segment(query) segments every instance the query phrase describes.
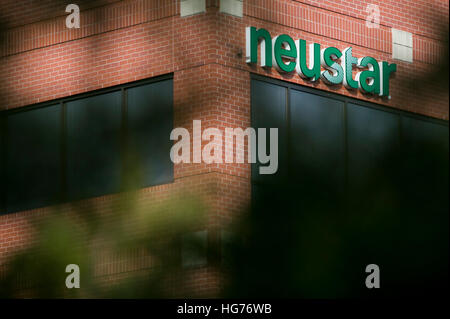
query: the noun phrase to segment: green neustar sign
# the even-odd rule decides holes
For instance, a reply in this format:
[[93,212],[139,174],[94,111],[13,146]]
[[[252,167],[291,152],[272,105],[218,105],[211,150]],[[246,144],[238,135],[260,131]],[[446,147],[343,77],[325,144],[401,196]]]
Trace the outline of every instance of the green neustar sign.
[[[290,36],[283,34],[272,39],[270,33],[262,28],[258,30],[254,27],[246,27],[246,63],[257,63],[258,57],[258,46],[260,46],[260,66],[268,68],[274,66],[281,72],[291,72],[295,70],[301,77],[310,81],[316,81],[320,78],[326,83],[330,85],[342,84],[349,89],[359,89],[364,92],[389,97],[389,79],[391,74],[396,71],[397,65],[386,62],[378,62],[372,57],[357,58],[353,56],[351,47],[345,48],[342,52],[335,47],[321,48],[320,44],[314,43],[309,44],[309,61],[307,62],[306,56],[307,44],[305,40],[301,39],[294,41]],[[353,79],[353,66],[362,69]],[[336,62],[340,59],[341,63]]]

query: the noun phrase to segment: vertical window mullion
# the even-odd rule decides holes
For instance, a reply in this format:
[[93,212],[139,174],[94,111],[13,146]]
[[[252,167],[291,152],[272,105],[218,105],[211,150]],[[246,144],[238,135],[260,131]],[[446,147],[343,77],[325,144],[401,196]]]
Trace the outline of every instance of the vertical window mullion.
[[120,191],[120,177],[122,166],[120,157],[121,147],[120,143],[122,109],[121,94],[119,90],[89,96],[71,101],[66,104],[67,134],[67,190],[70,200],[74,200],[102,196]]
[[1,115],[0,120],[0,215],[6,211],[6,201],[5,194],[6,184],[5,186],[6,180],[5,178],[6,166],[6,117]]
[[121,137],[121,159],[122,163],[121,182],[121,189],[126,190],[127,183],[126,176],[128,169],[129,165],[128,146],[128,113],[127,94],[127,90],[124,88],[121,89],[122,97],[122,106],[121,111],[122,109]]
[[61,106],[61,128],[62,132],[61,137],[61,168],[60,166],[61,172],[61,189],[60,198],[61,202],[65,202],[68,198],[67,191],[67,125],[66,108],[66,104],[62,100],[60,104]]
[[286,154],[283,155],[287,157],[287,175],[285,176],[289,176],[289,173],[292,172],[293,165],[292,161],[291,150],[292,143],[291,126],[291,116],[290,112],[291,108],[290,102],[291,104],[290,95],[290,88],[289,85],[286,89],[286,103],[285,107],[286,117],[286,123],[287,131],[286,129],[287,141]]
[[344,100],[344,101],[342,118],[343,116],[343,131],[344,163],[344,194],[346,194],[346,196],[349,196],[348,187],[348,181],[349,177],[348,176],[349,170],[348,157],[349,159],[348,148],[348,142],[347,111],[347,99]]

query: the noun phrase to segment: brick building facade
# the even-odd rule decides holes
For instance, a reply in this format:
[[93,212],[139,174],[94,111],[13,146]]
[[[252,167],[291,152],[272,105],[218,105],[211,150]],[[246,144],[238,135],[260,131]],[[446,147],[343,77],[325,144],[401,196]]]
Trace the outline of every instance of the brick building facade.
[[[366,21],[368,14],[366,1],[264,0],[227,1],[223,0],[180,1],[176,0],[105,0],[91,1],[79,0],[81,23],[79,29],[67,29],[66,24],[65,1],[8,1],[0,5],[2,29],[0,48],[0,83],[1,111],[6,114],[12,110],[165,75],[173,76],[173,127],[185,127],[192,131],[192,120],[202,120],[202,128],[251,127],[251,74],[283,81],[368,102],[391,109],[404,111],[435,119],[448,126],[448,91],[436,90],[435,84],[423,81],[420,89],[414,90],[405,84],[408,80],[424,74],[439,65],[447,44],[441,38],[441,32],[448,24],[448,1],[373,1],[380,9],[380,23],[378,28],[367,28]],[[364,94],[357,90],[349,90],[342,85],[330,86],[320,81],[312,82],[304,80],[296,74],[283,74],[277,71],[246,63],[245,31],[248,26],[267,29],[273,37],[282,34],[342,50],[350,45],[356,57],[370,56],[378,60],[397,64],[397,70],[390,82],[390,99]],[[226,226],[249,204],[251,195],[251,164],[225,164],[185,163],[173,166],[173,182],[145,188],[139,191],[139,200],[151,206],[155,199],[166,198],[173,191],[186,187],[199,192],[208,201],[208,211],[204,228],[210,229],[209,236],[217,236],[216,230]],[[33,238],[29,219],[37,217],[45,219],[50,207],[40,207],[32,210],[0,214],[0,263],[6,263],[18,248],[25,247]],[[216,295],[221,284],[217,272],[205,266],[195,275],[191,285],[198,295]],[[412,37],[412,63],[393,58],[393,29],[409,32]],[[83,200],[107,211],[117,195],[112,194]],[[103,270],[112,276],[121,272],[121,268],[112,262]],[[63,210],[71,210],[70,202],[61,206]]]

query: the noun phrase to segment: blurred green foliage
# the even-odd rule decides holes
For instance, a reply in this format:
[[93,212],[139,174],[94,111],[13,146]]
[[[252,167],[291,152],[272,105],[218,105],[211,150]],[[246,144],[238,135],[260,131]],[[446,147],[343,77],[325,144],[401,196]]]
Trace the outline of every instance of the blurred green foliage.
[[[138,199],[138,191],[130,191],[119,195],[119,199],[112,202],[110,208],[100,210],[94,207],[78,206],[70,212],[61,212],[57,209],[44,219],[37,219],[34,224],[36,236],[31,246],[18,253],[5,267],[3,276],[0,277],[0,297],[63,298],[118,298],[167,297],[173,294],[170,290],[183,286],[183,278],[176,275],[180,272],[180,240],[182,235],[195,230],[204,218],[204,208],[200,199],[189,191],[180,191],[165,200],[142,202]],[[81,289],[66,289],[65,280],[69,274],[64,272],[67,264],[76,264],[80,267]],[[125,263],[124,270],[110,276],[126,274],[111,281],[105,281],[105,274],[97,270],[103,264]],[[129,253],[139,251],[139,255],[151,258],[146,264],[139,265],[138,256]]]

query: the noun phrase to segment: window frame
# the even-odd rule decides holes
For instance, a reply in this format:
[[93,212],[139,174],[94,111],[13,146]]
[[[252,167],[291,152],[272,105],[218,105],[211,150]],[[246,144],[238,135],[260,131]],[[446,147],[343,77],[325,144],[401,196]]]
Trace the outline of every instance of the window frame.
[[[276,79],[254,73],[250,73],[250,80],[256,80],[284,87],[288,90],[287,93],[292,89],[303,92],[339,100],[345,103],[345,112],[346,110],[347,103],[357,104],[361,106],[367,107],[404,116],[412,117],[418,119],[425,120],[432,123],[439,124],[449,127],[449,122],[445,120],[439,119],[416,113],[398,109],[374,102],[370,102],[351,97],[345,96],[340,94],[309,87],[304,85],[290,82],[284,80]],[[289,94],[286,101],[289,103]],[[250,99],[250,107],[252,102]],[[289,112],[285,113],[289,116]],[[287,107],[289,107],[288,103]]]
[[[6,163],[7,154],[6,143],[8,138],[7,134],[8,116],[19,113],[28,112],[46,107],[59,105],[61,108],[61,116],[60,121],[62,129],[59,140],[60,140],[61,180],[61,193],[60,198],[50,205],[34,207],[29,209],[30,210],[67,203],[72,201],[67,194],[67,174],[66,170],[67,154],[67,147],[66,143],[67,133],[67,103],[73,101],[85,98],[109,93],[119,91],[121,92],[121,108],[120,141],[119,141],[121,152],[121,175],[127,170],[127,164],[123,157],[124,154],[127,150],[127,134],[128,122],[127,110],[128,108],[127,89],[164,81],[174,79],[173,73],[169,73],[163,75],[135,81],[68,96],[34,104],[0,111],[0,148],[0,177],[3,181],[7,170]],[[7,186],[0,182],[0,216],[21,211],[8,211],[6,195],[3,189]],[[170,184],[174,182],[174,173],[168,182],[160,183],[138,188],[139,189],[161,185]],[[117,192],[107,193],[101,196],[107,196],[117,194],[125,191],[123,180],[122,179],[120,188]],[[99,196],[87,196],[76,200],[81,200],[99,197]],[[173,113],[173,92],[172,90],[172,115]],[[172,117],[172,124],[174,119]]]
[[[255,80],[282,87],[286,89],[285,115],[286,113],[285,123],[287,132],[286,153],[287,172],[290,172],[291,162],[291,131],[290,127],[291,121],[291,95],[290,90],[294,90],[332,99],[337,100],[343,103],[343,113],[342,111],[343,121],[344,173],[345,179],[344,184],[346,189],[348,189],[348,131],[348,116],[347,114],[348,104],[352,104],[373,109],[380,111],[398,115],[399,127],[399,143],[403,143],[402,130],[402,119],[405,117],[424,121],[444,126],[449,128],[449,121],[433,118],[428,116],[391,107],[374,102],[370,102],[350,97],[336,93],[330,92],[283,80],[273,78],[250,72],[250,90],[252,86],[251,82]],[[250,91],[250,113],[251,121],[253,118],[253,93]],[[260,185],[263,183],[255,180],[251,177],[251,185]],[[252,202],[254,197],[252,186],[251,194]],[[251,165],[251,171],[257,166]],[[282,155],[279,154],[279,163]],[[253,120],[251,124],[253,127]],[[253,176],[251,172],[250,177]]]

